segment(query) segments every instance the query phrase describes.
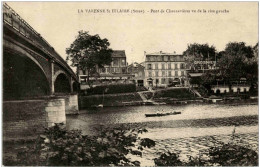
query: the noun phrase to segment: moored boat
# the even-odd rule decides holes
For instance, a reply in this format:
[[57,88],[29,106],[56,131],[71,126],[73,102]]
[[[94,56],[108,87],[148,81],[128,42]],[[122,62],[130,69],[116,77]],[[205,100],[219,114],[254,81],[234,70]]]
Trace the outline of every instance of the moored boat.
[[178,112],[174,111],[176,112],[163,113],[149,114],[145,114],[146,117],[157,117],[160,116],[158,117],[162,116],[173,115],[181,114],[181,112]]

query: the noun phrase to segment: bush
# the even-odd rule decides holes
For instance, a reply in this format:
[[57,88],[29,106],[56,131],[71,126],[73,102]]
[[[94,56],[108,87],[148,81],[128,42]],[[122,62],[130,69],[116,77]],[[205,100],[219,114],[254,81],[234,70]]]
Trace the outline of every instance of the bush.
[[[190,157],[190,158],[188,162],[183,162],[179,160],[179,156],[177,154],[168,152],[163,154],[158,158],[155,158],[154,161],[157,166],[258,166],[258,153],[248,148],[231,143],[227,143],[229,144],[224,144],[220,146],[213,147],[208,150],[208,154],[204,153],[205,154],[200,154],[200,157]],[[206,160],[205,157],[209,157]]]
[[140,162],[136,161],[131,162],[126,156],[129,153],[141,155],[141,151],[134,151],[130,148],[134,146],[139,140],[137,137],[138,133],[142,133],[148,131],[144,129],[123,130],[119,128],[111,129],[105,129],[101,131],[100,135],[96,136],[86,136],[81,134],[81,131],[77,130],[68,131],[63,128],[62,129],[60,125],[56,125],[50,128],[45,131],[44,135],[41,135],[33,146],[28,146],[24,147],[22,151],[19,152],[16,159],[4,158],[8,160],[5,161],[5,165],[14,165],[22,166],[20,165],[55,166],[108,166],[112,165],[121,166],[131,166],[140,164]]
[[112,85],[102,85],[98,86],[88,89],[87,90],[87,95],[102,94],[103,94],[103,92],[106,94],[124,93],[136,92],[136,85],[134,84],[116,84]]
[[137,92],[142,91],[147,91],[149,90],[145,87],[143,86],[139,86],[135,88],[137,89],[136,90]]
[[183,162],[179,160],[179,156],[178,155],[174,153],[169,152],[167,153],[162,154],[159,158],[155,158],[154,161],[157,166],[184,166],[184,163]]
[[222,166],[258,166],[258,153],[250,149],[246,148],[242,146],[231,144],[225,144],[219,147],[214,147],[209,150],[209,154],[211,158],[210,162],[219,164]]

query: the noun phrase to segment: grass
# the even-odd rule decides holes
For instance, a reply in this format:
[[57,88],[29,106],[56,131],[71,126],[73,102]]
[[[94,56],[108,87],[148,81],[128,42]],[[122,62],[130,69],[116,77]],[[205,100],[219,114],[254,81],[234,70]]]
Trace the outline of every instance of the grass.
[[177,89],[163,90],[156,92],[154,96],[154,99],[164,97],[162,98],[166,97],[170,98],[183,99],[194,99],[194,95],[187,90],[189,89],[185,89],[186,88],[182,89]]

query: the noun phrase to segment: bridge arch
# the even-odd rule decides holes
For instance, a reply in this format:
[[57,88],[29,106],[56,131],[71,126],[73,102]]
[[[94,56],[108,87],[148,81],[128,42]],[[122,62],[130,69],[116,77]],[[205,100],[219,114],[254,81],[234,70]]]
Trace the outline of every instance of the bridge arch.
[[56,72],[53,77],[54,83],[54,92],[57,93],[70,93],[71,91],[71,86],[70,79],[66,74],[66,73],[61,70],[60,70]]
[[71,91],[76,92],[78,91],[78,86],[77,82],[73,81],[72,82],[72,88],[73,90]]
[[37,60],[33,58],[34,57],[21,48],[17,47],[10,49],[8,47],[4,47],[3,54],[3,87],[4,93],[3,91],[4,100],[15,100],[40,96],[49,95],[50,93],[50,85],[47,78],[46,74],[43,68]]

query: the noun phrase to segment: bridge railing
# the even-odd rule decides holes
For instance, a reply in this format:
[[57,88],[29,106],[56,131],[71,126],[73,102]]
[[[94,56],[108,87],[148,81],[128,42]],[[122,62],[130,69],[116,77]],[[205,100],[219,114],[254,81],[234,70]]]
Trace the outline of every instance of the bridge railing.
[[10,7],[5,3],[3,3],[3,20],[4,24],[7,24],[19,33],[25,37],[29,40],[35,45],[39,48],[40,48],[51,57],[57,60],[58,60],[58,62],[64,66],[69,70],[71,74],[75,75],[74,73],[65,61],[60,56],[48,42],[36,31],[23,19]]

